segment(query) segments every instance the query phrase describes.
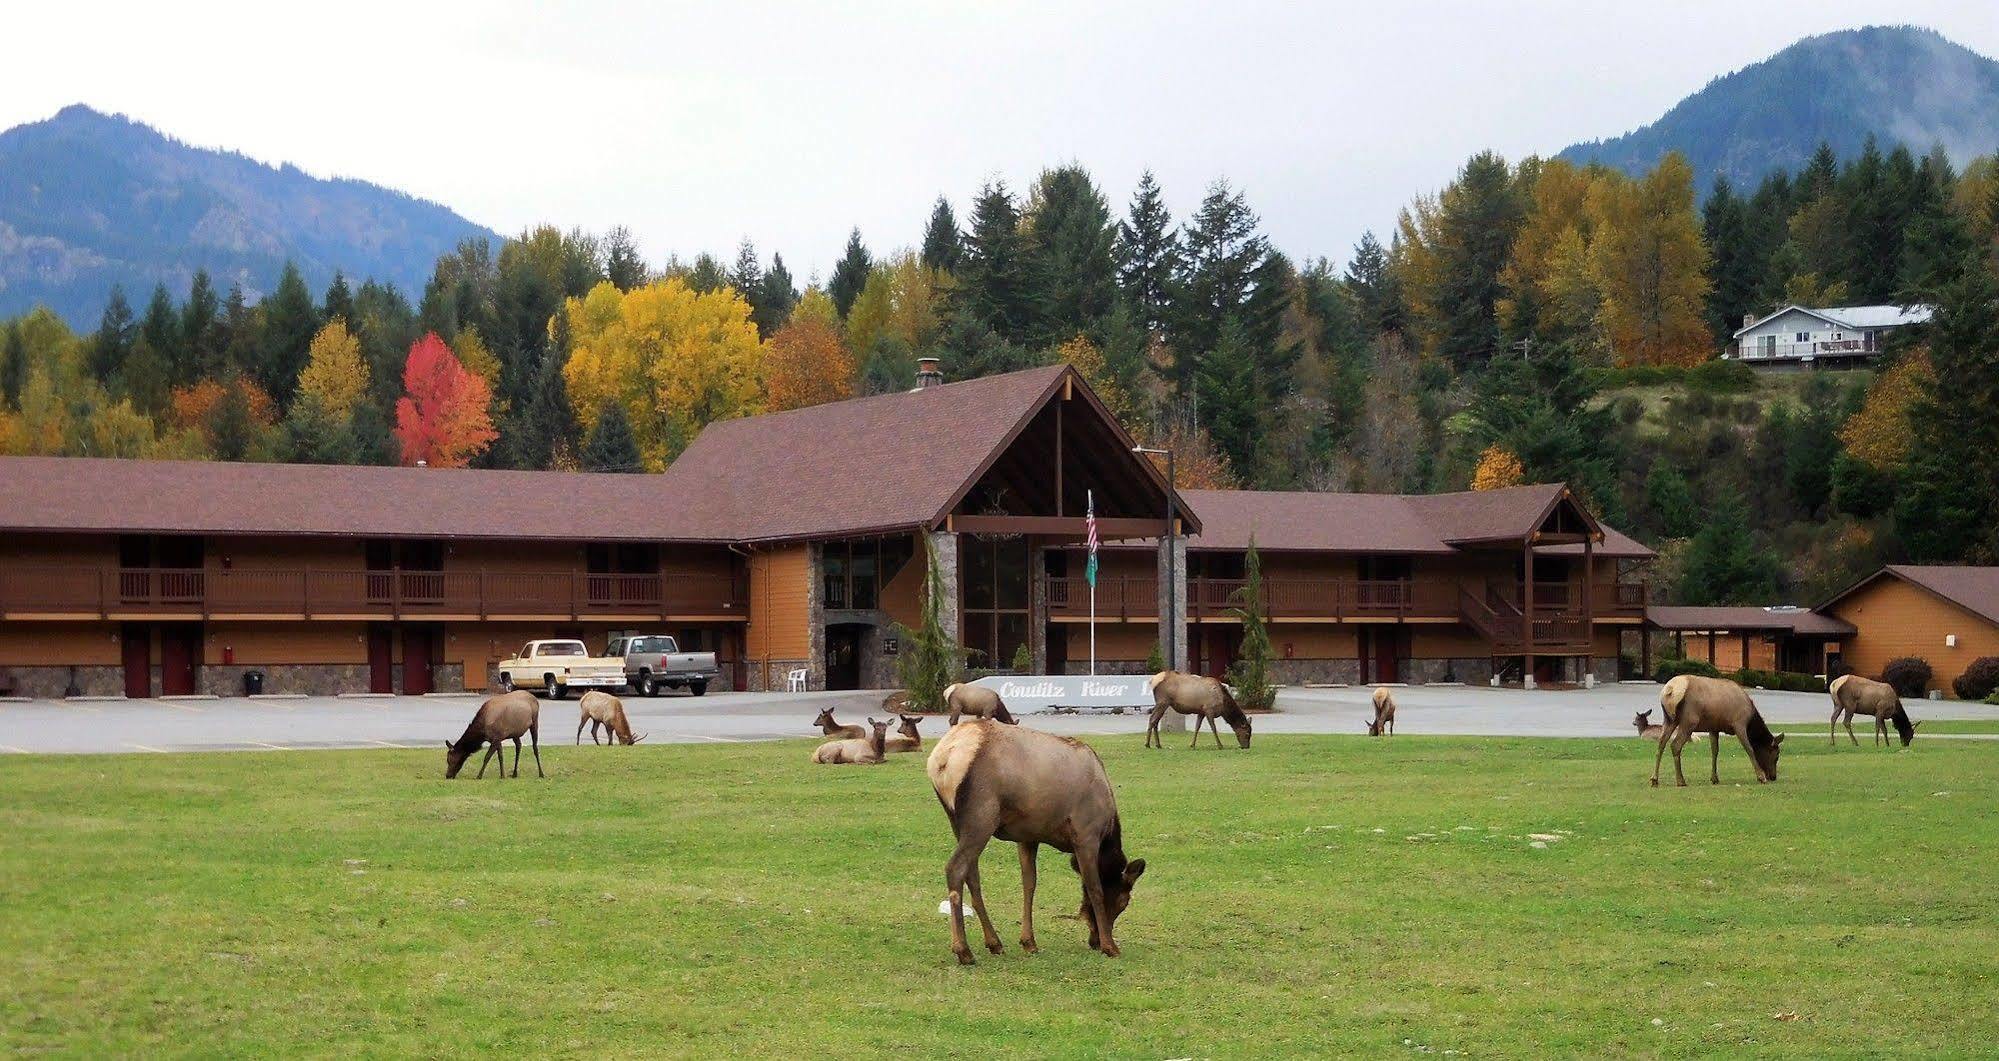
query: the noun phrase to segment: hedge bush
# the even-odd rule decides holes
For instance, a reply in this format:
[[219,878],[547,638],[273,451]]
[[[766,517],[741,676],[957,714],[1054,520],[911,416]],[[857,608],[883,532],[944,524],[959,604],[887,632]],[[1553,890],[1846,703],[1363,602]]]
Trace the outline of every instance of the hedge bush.
[[1901,657],[1892,660],[1884,666],[1881,680],[1894,688],[1899,696],[1906,698],[1923,698],[1933,677],[1933,670],[1926,660],[1918,657]]
[[1655,670],[1655,680],[1662,683],[1682,674],[1692,674],[1709,677],[1719,677],[1720,673],[1716,667],[1706,661],[1690,659],[1671,659],[1660,662]]
[[1803,692],[1826,692],[1827,682],[1814,675],[1791,672],[1781,672],[1744,668],[1731,674],[1730,678],[1746,688]]
[[1970,701],[1984,700],[1999,690],[1999,657],[1988,656],[1975,659],[1953,683],[1953,690],[1959,699]]

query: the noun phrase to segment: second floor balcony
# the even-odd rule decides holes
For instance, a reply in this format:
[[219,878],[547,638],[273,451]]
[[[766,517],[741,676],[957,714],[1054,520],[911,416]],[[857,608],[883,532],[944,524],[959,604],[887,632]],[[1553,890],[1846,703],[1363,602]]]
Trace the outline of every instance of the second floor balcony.
[[195,618],[512,619],[532,620],[629,619],[636,621],[734,617],[746,615],[747,587],[732,574],[590,573],[564,570],[450,571],[386,570],[53,567],[0,572],[0,617]]
[[[1463,584],[1451,579],[1317,579],[1267,578],[1262,581],[1266,616],[1276,619],[1339,621],[1381,619],[1460,619],[1467,594],[1518,615],[1522,599],[1520,583]],[[1151,576],[1101,576],[1097,585],[1096,614],[1101,619],[1157,619],[1159,583]],[[1647,597],[1643,583],[1600,582],[1590,587],[1589,611],[1600,619],[1642,619]],[[1224,616],[1239,605],[1244,579],[1189,578],[1188,605],[1190,619]],[[1580,617],[1586,612],[1582,582],[1536,582],[1533,597],[1537,623]],[[1048,611],[1051,617],[1077,618],[1090,614],[1089,586],[1082,577],[1050,577]]]

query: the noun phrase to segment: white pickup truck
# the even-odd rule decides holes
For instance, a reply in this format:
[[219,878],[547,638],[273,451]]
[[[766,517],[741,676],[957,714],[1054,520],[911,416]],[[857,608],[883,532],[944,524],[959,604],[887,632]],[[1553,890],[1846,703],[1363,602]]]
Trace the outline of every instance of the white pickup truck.
[[564,698],[570,689],[622,689],[626,683],[624,659],[591,657],[582,641],[571,639],[530,640],[514,657],[497,663],[498,681],[501,690],[536,689],[555,699]]

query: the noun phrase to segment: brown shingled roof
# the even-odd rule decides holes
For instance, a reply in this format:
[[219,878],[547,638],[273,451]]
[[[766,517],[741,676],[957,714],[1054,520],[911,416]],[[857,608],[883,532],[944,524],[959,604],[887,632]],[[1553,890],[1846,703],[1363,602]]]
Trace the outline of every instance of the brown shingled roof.
[[658,476],[586,473],[40,457],[0,457],[0,528],[18,531],[94,531],[108,533],[180,533],[662,541],[658,522],[641,515],[666,511],[679,500],[660,492]]
[[[1452,494],[1406,495],[1261,491],[1182,491],[1182,496],[1203,520],[1202,532],[1190,540],[1190,549],[1245,550],[1252,532],[1260,550],[1400,554],[1447,554],[1457,551],[1453,543],[1526,538],[1563,494],[1563,486],[1551,484]],[[1593,551],[1606,559],[1646,559],[1654,552],[1624,534],[1599,524],[1605,538]],[[1541,546],[1541,552],[1582,554],[1581,545]]]
[[1954,565],[1890,565],[1836,595],[1818,607],[1823,612],[1865,586],[1886,575],[1898,577],[1988,621],[1999,624],[1999,567]]
[[1802,608],[1652,606],[1646,609],[1646,621],[1657,629],[1684,631],[1784,631],[1798,635],[1844,637],[1853,635],[1856,629],[1846,622]]

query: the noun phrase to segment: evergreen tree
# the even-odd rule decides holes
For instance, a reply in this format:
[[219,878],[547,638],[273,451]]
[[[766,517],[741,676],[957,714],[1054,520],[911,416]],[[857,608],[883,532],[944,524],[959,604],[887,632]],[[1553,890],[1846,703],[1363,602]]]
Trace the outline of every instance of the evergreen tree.
[[1893,268],[1900,263],[1902,238],[1897,191],[1890,179],[1886,163],[1872,135],[1867,137],[1860,157],[1847,167],[1836,184],[1838,199],[1845,212],[1841,228],[1844,258],[1839,274],[1856,300],[1867,303],[1883,303],[1892,296],[1895,280]]
[[753,313],[760,335],[771,336],[788,321],[799,298],[792,276],[784,264],[781,254],[774,254],[771,269],[762,276],[759,296],[753,301]]
[[697,255],[695,262],[685,273],[684,279],[690,288],[699,293],[710,293],[720,290],[729,285],[729,275],[727,270],[710,254],[704,252]]
[[122,367],[118,379],[118,388],[132,403],[135,408],[149,415],[158,416],[167,410],[173,386],[172,366],[142,333],[134,343],[132,352]]
[[5,326],[4,338],[0,338],[0,410],[9,407],[19,408],[21,395],[27,372],[28,351],[18,321],[8,321]]
[[1142,174],[1125,219],[1118,226],[1116,249],[1119,282],[1126,302],[1133,308],[1140,325],[1157,335],[1168,329],[1174,283],[1182,265],[1180,240],[1159,187],[1149,169]]
[[1120,300],[1114,307],[1102,326],[1104,370],[1117,403],[1111,410],[1128,429],[1145,420],[1144,390],[1149,338],[1130,303]]
[[1082,166],[1068,165],[1043,172],[1034,191],[1028,223],[1031,252],[1040,259],[1039,267],[1048,291],[1048,334],[1051,339],[1063,340],[1082,333],[1093,333],[1112,307],[1118,293],[1114,244],[1116,231],[1108,203]]
[[501,437],[508,450],[504,457],[508,466],[525,469],[546,469],[553,465],[558,453],[574,453],[577,446],[577,428],[568,396],[563,368],[567,361],[571,347],[570,326],[566,311],[556,313],[550,322],[552,337],[530,400],[512,416]]
[[971,228],[964,241],[956,285],[948,297],[952,314],[990,331],[1006,344],[1024,346],[1039,345],[1047,339],[1048,302],[1046,284],[1039,257],[1033,253],[1021,228],[1019,214],[1003,183],[988,184],[974,201]]
[[1746,204],[1737,197],[1725,176],[1717,176],[1711,193],[1703,208],[1703,237],[1710,254],[1709,269],[1710,287],[1707,302],[1707,315],[1716,345],[1725,345],[1741,325],[1744,316],[1755,311],[1756,291],[1761,278],[1748,244],[1750,236],[1744,211]]
[[1774,598],[1778,589],[1778,566],[1774,557],[1756,544],[1748,525],[1746,510],[1739,499],[1726,495],[1710,506],[1705,522],[1690,543],[1680,577],[1677,596],[1680,604],[1702,606],[1758,603]]
[[962,251],[955,215],[949,202],[944,196],[939,196],[929,218],[922,243],[921,260],[927,268],[952,272],[957,271]]
[[246,459],[257,440],[257,425],[246,390],[237,378],[223,381],[222,393],[211,415],[210,436],[214,459],[226,461],[240,461]]
[[1237,338],[1240,349],[1230,355],[1243,357],[1252,371],[1257,359],[1253,346],[1270,338],[1266,327],[1275,321],[1249,319],[1251,298],[1270,252],[1266,240],[1258,232],[1259,221],[1240,192],[1221,180],[1212,185],[1186,232],[1183,274],[1175,285],[1172,309],[1173,327],[1167,378],[1174,396],[1183,400],[1193,389],[1197,367],[1219,346],[1226,323],[1233,320],[1239,331]]
[[1389,255],[1371,230],[1364,233],[1345,275],[1345,283],[1357,304],[1359,323],[1369,334],[1401,331],[1404,325],[1404,311],[1399,283],[1390,265]]
[[1837,433],[1844,413],[1836,404],[1836,386],[1821,376],[1814,376],[1804,395],[1804,408],[1791,421],[1791,434],[1785,449],[1785,481],[1804,518],[1817,518],[1824,515],[1831,498],[1831,475],[1834,462],[1841,449]]
[[621,403],[611,402],[606,404],[583,447],[580,462],[584,470],[598,472],[635,473],[643,471],[642,457]]
[[[1026,347],[1009,342],[989,327],[967,315],[954,315],[947,323],[939,345],[944,361],[944,368],[953,380],[973,379],[1033,367],[1037,362],[1036,355]],[[867,359],[870,363],[875,359],[872,351]]]
[[762,273],[759,259],[752,241],[746,237],[739,243],[737,256],[729,277],[729,284],[752,308],[752,315],[754,319],[757,302],[762,293]]
[[1237,317],[1225,317],[1217,343],[1199,362],[1195,380],[1201,418],[1216,447],[1236,477],[1244,482],[1253,478],[1259,466],[1260,418],[1264,407],[1258,392],[1256,359],[1245,330]]
[[193,277],[189,296],[181,311],[179,331],[182,347],[182,363],[176,367],[176,384],[187,384],[199,379],[212,376],[221,369],[227,339],[222,329],[220,301],[206,269],[198,269]]
[[322,316],[323,320],[328,321],[338,318],[344,320],[351,329],[357,326],[356,308],[351,291],[342,271],[337,269],[323,299]]
[[262,317],[258,311],[249,305],[242,287],[239,283],[233,285],[223,308],[220,327],[223,333],[221,361],[223,366],[222,374],[247,373],[256,362],[261,344]]
[[268,394],[282,406],[288,404],[295,390],[298,376],[307,360],[310,342],[320,326],[318,311],[299,271],[292,263],[287,262],[275,291],[262,305],[264,324],[257,358],[251,366],[252,375]]
[[153,356],[159,359],[163,378],[169,388],[176,384],[190,381],[181,373],[184,366],[179,317],[164,284],[157,284],[139,328],[139,336],[147,343]]
[[842,257],[836,265],[827,287],[827,293],[831,297],[840,316],[844,319],[865,286],[873,265],[872,257],[863,243],[858,227],[851,231]]
[[645,283],[647,270],[643,259],[628,229],[623,226],[618,226],[611,229],[604,239],[605,263],[605,278],[622,292],[629,292]]
[[[129,356],[136,336],[133,315],[121,285],[114,284],[100,320],[100,326],[90,344],[89,368],[92,377],[100,381],[107,381],[115,378]],[[19,334],[17,329],[11,334]]]
[[1651,526],[1668,538],[1685,538],[1699,530],[1700,517],[1690,485],[1683,474],[1666,460],[1654,460],[1644,484],[1647,505],[1652,515]]
[[1538,349],[1532,360],[1510,355],[1491,363],[1477,379],[1476,397],[1467,412],[1471,421],[1464,447],[1473,452],[1496,445],[1520,459],[1528,482],[1564,482],[1606,519],[1616,519],[1620,503],[1615,472],[1622,460],[1612,412],[1594,401],[1597,387],[1572,348],[1562,343]]
[[1914,440],[1908,465],[1903,469],[1894,511],[1897,533],[1916,562],[1992,564],[1999,561],[1999,459],[1999,418],[1992,414],[1999,406],[1999,279],[1983,260],[1966,261],[1956,279],[1942,288],[1928,329],[1934,380],[1911,412]]
[[1505,292],[1500,278],[1525,210],[1505,161],[1489,150],[1473,156],[1441,197],[1439,207],[1439,311],[1438,352],[1457,365],[1477,364],[1492,355],[1500,338],[1495,304]]
[[1274,655],[1265,616],[1266,608],[1260,573],[1260,558],[1252,532],[1244,558],[1244,585],[1235,592],[1231,613],[1241,625],[1241,639],[1234,663],[1230,667],[1227,681],[1234,688],[1240,707],[1251,710],[1267,710],[1273,705],[1277,690],[1269,671]]

